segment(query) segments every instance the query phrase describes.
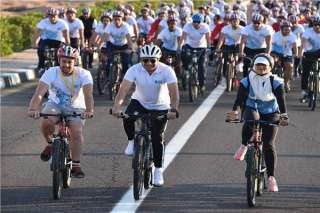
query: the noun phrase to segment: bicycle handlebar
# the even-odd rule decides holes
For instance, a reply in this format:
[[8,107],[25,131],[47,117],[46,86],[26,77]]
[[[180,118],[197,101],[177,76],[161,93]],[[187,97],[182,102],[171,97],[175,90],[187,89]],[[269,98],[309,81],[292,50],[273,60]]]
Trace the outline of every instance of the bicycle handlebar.
[[[117,117],[119,118],[126,119],[130,119],[134,120],[146,117],[148,117],[156,119],[164,119],[164,117],[167,121],[168,117],[167,119],[167,113],[163,114],[151,113],[153,112],[149,113],[140,113],[136,115],[132,114],[128,114],[121,112],[119,116]],[[112,109],[109,109],[109,114],[113,115],[112,114]]]
[[252,120],[237,119],[233,120],[225,120],[225,122],[232,123],[247,123],[262,124],[273,126],[279,126],[280,120],[274,121],[257,120]]
[[44,117],[45,118],[51,116],[59,117],[61,118],[65,118],[63,119],[70,117],[80,117],[82,118],[80,119],[85,119],[81,117],[82,115],[83,114],[79,113],[73,112],[75,113],[69,114],[62,113],[54,114],[40,113],[40,117]]

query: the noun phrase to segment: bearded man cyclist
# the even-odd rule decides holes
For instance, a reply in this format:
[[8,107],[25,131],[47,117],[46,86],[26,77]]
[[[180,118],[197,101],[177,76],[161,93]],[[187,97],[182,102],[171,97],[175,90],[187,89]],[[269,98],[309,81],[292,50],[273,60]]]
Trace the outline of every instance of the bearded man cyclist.
[[[64,46],[58,49],[58,57],[60,65],[49,69],[42,75],[35,92],[29,104],[28,115],[33,118],[38,119],[40,114],[39,107],[46,92],[49,91],[49,96],[44,108],[42,109],[42,113],[54,114],[63,113],[69,114],[74,112],[83,114],[81,117],[85,119],[93,116],[94,103],[92,94],[93,88],[93,80],[90,72],[79,67],[75,67],[75,64],[78,57],[78,50],[73,48],[70,46]],[[69,117],[68,124],[71,139],[70,143],[72,162],[72,176],[78,178],[83,178],[85,175],[80,166],[80,160],[82,152],[84,120],[82,120],[78,117]],[[58,118],[54,117],[49,117],[42,120],[41,129],[43,135],[48,144],[43,151],[40,156],[43,161],[47,161],[50,159],[52,151],[52,140]]]
[[[127,95],[132,85],[135,84],[135,89],[125,113],[130,115],[131,114],[153,112],[165,113],[168,112],[168,117],[160,120],[156,119],[152,120],[151,127],[151,135],[153,150],[153,159],[155,167],[154,176],[154,185],[159,186],[164,184],[163,175],[164,143],[163,135],[167,124],[167,119],[174,119],[178,117],[179,97],[179,93],[177,79],[173,69],[158,61],[161,57],[161,51],[159,47],[151,44],[143,46],[140,51],[140,56],[141,62],[130,67],[124,77],[114,103],[112,111],[113,115],[117,117],[122,111],[121,109]],[[125,155],[132,155],[134,152],[134,145],[135,127],[133,119],[124,119],[123,123],[126,134],[128,138],[128,144],[125,150]]]

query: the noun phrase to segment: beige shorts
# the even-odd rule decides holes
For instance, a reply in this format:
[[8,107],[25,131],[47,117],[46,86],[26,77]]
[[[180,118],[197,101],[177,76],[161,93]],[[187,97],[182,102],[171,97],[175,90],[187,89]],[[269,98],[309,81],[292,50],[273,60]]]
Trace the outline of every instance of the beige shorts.
[[[71,107],[64,107],[51,102],[46,102],[41,112],[41,113],[52,114],[57,114],[61,113],[70,114],[76,113],[78,114],[84,112],[84,109],[75,108]],[[81,123],[84,127],[85,122],[86,121],[78,116],[74,117],[68,117],[67,122],[76,123]]]

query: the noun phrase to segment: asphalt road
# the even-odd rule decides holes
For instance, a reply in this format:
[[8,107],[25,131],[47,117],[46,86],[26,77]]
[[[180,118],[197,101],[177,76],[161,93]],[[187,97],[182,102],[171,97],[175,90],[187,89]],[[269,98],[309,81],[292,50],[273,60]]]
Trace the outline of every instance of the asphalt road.
[[[319,108],[313,113],[307,107],[298,103],[298,90],[296,81],[294,90],[287,96],[289,113],[291,121],[290,126],[280,129],[277,141],[278,163],[276,173],[280,191],[276,193],[266,193],[257,199],[257,206],[253,209],[248,208],[246,202],[244,169],[245,163],[234,161],[232,157],[240,142],[241,125],[232,125],[224,122],[225,111],[230,110],[235,97],[235,93],[224,93],[195,131],[184,147],[165,172],[165,185],[160,188],[153,188],[136,212],[256,212],[263,213],[302,212],[315,213],[320,212],[320,135]],[[40,134],[38,121],[27,118],[26,113],[28,103],[35,88],[30,83],[29,87],[25,87],[11,93],[4,93],[1,99],[1,211],[10,213],[17,212],[34,213],[39,212],[66,212],[70,213],[95,212],[109,212],[128,189],[132,183],[131,159],[123,155],[123,151],[126,145],[126,140],[121,121],[109,116],[107,109],[113,104],[105,98],[95,94],[95,117],[86,123],[85,136],[84,156],[81,162],[86,175],[85,179],[73,179],[71,188],[63,192],[63,198],[59,201],[52,200],[51,191],[51,174],[48,163],[41,162],[39,155],[45,144]],[[166,133],[166,141],[168,142],[200,105],[205,97],[192,104],[187,102],[186,93],[182,93],[181,119],[170,121]],[[209,87],[206,95],[214,88]]]

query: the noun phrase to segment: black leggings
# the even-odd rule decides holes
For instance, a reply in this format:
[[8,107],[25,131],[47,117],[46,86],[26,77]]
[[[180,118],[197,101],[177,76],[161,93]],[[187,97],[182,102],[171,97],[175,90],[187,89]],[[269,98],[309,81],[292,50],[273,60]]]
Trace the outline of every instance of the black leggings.
[[[152,120],[151,123],[151,137],[153,149],[153,154],[155,167],[162,167],[163,163],[164,149],[164,132],[166,128],[167,123],[167,119],[163,119],[159,120]],[[127,114],[133,114],[136,112],[143,113],[152,112],[166,113],[169,110],[148,110],[143,107],[137,100],[133,99],[132,99],[125,112]],[[133,140],[135,135],[135,127],[134,120],[130,119],[124,119],[123,122],[124,128],[128,138],[128,140]]]
[[[277,157],[275,147],[275,139],[278,131],[278,127],[272,126],[262,125],[262,133],[263,149],[265,161],[267,169],[267,172],[268,176],[274,176],[274,172],[277,160]],[[247,120],[256,120],[275,121],[279,120],[279,113],[261,114],[259,113],[254,109],[247,107],[246,108],[244,114],[244,119]],[[243,124],[242,133],[242,143],[243,145],[247,145],[247,143],[250,139],[252,135],[252,125],[248,123]]]
[[306,90],[308,89],[308,80],[310,73],[311,70],[313,66],[317,59],[318,58],[320,57],[320,50],[313,52],[306,52],[304,53],[304,57],[302,61],[302,67],[303,69],[301,77],[301,89]]

